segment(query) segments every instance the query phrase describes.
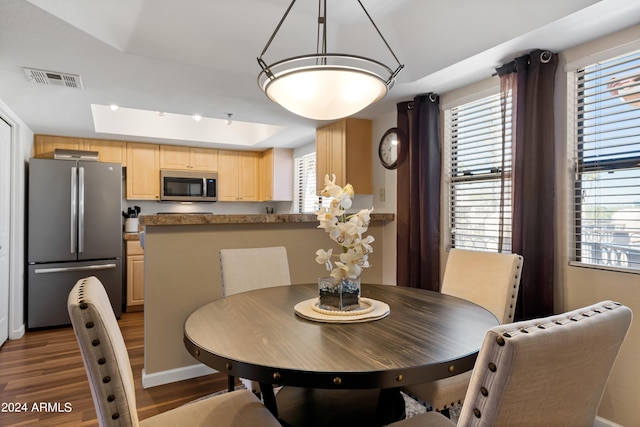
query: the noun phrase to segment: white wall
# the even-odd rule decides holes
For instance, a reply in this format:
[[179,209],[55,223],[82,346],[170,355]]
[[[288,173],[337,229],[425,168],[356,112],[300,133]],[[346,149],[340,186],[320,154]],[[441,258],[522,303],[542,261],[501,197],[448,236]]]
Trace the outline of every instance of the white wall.
[[25,224],[25,204],[26,162],[32,156],[33,133],[26,125],[4,102],[0,99],[0,116],[12,126],[11,162],[11,202],[10,271],[9,296],[9,339],[17,339],[23,336],[25,331],[24,306],[24,278]]

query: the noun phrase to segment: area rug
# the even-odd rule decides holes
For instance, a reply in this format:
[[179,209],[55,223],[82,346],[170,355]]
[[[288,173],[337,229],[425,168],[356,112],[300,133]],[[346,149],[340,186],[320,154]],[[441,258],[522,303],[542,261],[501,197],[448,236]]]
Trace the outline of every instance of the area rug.
[[[405,393],[401,392],[401,394],[405,401],[406,419],[423,413],[427,411],[428,405],[422,403],[412,398]],[[458,405],[450,409],[450,416],[451,420],[457,423],[460,413],[461,409],[461,405]]]
[[[405,393],[401,392],[402,397],[405,401],[406,418],[414,417],[415,416],[427,412],[427,406],[412,398]],[[450,417],[452,421],[457,422],[460,412],[461,406],[457,406],[450,409]],[[220,391],[204,397],[198,400],[204,399],[213,396],[228,392],[225,390]],[[238,390],[246,388],[242,385],[238,385],[235,389]],[[277,395],[278,388],[274,389]]]

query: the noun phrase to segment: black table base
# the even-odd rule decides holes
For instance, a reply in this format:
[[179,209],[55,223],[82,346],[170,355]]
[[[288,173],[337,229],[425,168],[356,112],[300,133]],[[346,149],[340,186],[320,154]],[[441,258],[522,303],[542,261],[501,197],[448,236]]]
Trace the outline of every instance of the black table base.
[[340,427],[351,427],[359,425],[376,426],[383,426],[405,418],[405,403],[399,389],[382,389],[349,390],[315,389],[301,388],[285,386],[276,395],[277,411],[279,419],[284,426],[295,427],[319,427],[323,426]]

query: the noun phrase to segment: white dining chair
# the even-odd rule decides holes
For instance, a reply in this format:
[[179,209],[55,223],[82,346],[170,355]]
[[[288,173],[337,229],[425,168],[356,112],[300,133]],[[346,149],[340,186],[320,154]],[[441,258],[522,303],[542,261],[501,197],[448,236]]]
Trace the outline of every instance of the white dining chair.
[[[590,426],[601,425],[596,416],[610,373],[631,323],[632,313],[628,307],[611,301],[604,301],[599,303],[559,315],[496,326],[488,331],[476,362],[457,425],[466,427],[479,426],[517,426],[521,427],[558,426]],[[449,427],[457,424],[436,411],[431,411],[390,425],[394,427]]]
[[214,425],[220,427],[247,426],[266,426],[279,427],[280,423],[273,417],[269,411],[253,394],[246,390],[240,390],[199,400],[142,420],[138,420],[134,381],[127,349],[108,297],[103,285],[96,277],[92,276],[77,281],[68,296],[68,310],[73,328],[80,348],[98,420],[100,426],[139,426],[144,427],[167,426],[188,426],[192,427]]
[[[524,258],[517,254],[508,254],[457,249],[451,249],[448,256],[441,288],[442,293],[458,297],[476,303],[493,313],[500,323],[513,322]],[[451,407],[463,402],[471,376],[471,372],[466,372],[461,374],[428,383],[404,387],[404,391],[417,400],[427,403],[435,410],[447,415]]]
[[234,294],[251,290],[275,286],[290,285],[291,282],[286,248],[282,246],[275,247],[246,248],[236,249],[220,249],[219,254],[223,293],[224,296],[229,296]]
[[[287,285],[291,285],[290,275],[286,248],[282,246],[275,247],[244,248],[236,249],[220,249],[219,253],[223,295],[228,296],[242,292],[263,288]],[[257,394],[260,394],[260,387],[257,382],[241,378],[240,380],[247,389]],[[234,387],[234,376],[229,376],[228,390],[232,391]]]

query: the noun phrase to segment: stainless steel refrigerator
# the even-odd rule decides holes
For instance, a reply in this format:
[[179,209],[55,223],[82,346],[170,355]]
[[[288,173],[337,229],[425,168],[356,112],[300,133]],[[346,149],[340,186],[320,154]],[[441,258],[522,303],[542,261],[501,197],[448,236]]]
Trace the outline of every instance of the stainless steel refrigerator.
[[28,192],[27,303],[27,328],[36,328],[70,324],[67,309],[67,297],[76,281],[87,276],[96,276],[105,286],[116,315],[120,316],[122,309],[123,288],[122,267],[122,222],[121,211],[122,189],[122,164],[93,161],[40,159],[34,159],[29,161]]

